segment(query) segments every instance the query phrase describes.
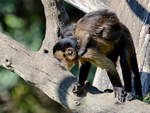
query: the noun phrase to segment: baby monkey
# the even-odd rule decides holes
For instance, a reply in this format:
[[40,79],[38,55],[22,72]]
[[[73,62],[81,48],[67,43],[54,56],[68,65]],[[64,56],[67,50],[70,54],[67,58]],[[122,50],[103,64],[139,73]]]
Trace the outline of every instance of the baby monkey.
[[[136,95],[137,96],[142,96],[140,76],[137,62],[135,50],[132,38],[130,33],[127,27],[120,22],[115,13],[111,12],[107,10],[100,10],[102,11],[98,11],[92,12],[86,15],[77,22],[76,26],[72,29],[73,36],[68,38],[64,36],[64,39],[62,39],[58,42],[55,45],[53,49],[53,53],[56,58],[65,64],[68,69],[72,68],[78,61],[79,63],[79,73],[78,80],[73,89],[73,93],[80,95],[83,91],[86,79],[87,79],[88,73],[92,64],[96,66],[106,70],[109,78],[113,86],[115,96],[117,96],[119,101],[123,102],[126,98],[126,100],[131,100],[135,98],[135,97],[132,93],[132,80],[133,78]],[[122,71],[124,83],[124,88],[123,86],[120,79],[119,75],[116,69],[116,62],[119,56],[120,56],[120,63]],[[133,71],[134,76],[130,76]]]

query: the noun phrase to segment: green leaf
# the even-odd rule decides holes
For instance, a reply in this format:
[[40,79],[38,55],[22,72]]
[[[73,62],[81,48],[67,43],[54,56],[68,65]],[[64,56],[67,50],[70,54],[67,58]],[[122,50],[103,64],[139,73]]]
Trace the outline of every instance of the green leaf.
[[18,76],[16,74],[11,72],[7,70],[1,70],[0,73],[0,92],[4,90],[5,90],[9,89],[16,85],[18,80]]
[[25,24],[24,20],[14,15],[10,14],[9,14],[7,15],[6,15],[4,20],[7,26],[11,28],[22,28],[26,25]]

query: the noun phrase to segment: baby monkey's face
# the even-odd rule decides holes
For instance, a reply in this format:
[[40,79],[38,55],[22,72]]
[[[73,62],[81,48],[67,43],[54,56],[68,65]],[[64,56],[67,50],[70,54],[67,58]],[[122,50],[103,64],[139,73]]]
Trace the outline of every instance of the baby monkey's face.
[[74,48],[70,47],[69,47],[64,50],[66,51],[63,51],[59,50],[54,53],[54,55],[58,60],[64,64],[66,68],[70,70],[70,68],[71,70],[73,66],[77,63],[78,57],[77,52]]

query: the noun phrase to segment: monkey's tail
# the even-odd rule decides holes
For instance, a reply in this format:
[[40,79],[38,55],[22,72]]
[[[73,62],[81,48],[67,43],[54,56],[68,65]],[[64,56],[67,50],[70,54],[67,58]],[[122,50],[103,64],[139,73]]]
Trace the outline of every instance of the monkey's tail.
[[134,88],[137,96],[143,97],[142,96],[142,88],[140,75],[137,61],[136,53],[134,52],[133,56],[132,54],[130,61],[131,59],[131,68],[134,75],[133,78],[134,84]]

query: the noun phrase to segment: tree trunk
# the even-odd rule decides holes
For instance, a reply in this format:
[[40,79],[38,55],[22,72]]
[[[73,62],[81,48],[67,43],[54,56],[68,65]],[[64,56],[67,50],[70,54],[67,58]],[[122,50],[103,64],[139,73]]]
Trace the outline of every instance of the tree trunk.
[[[53,46],[57,40],[57,32],[60,27],[64,25],[64,24],[67,19],[67,15],[63,6],[63,0],[41,0],[43,4],[45,12],[46,20],[46,33],[45,38],[41,47],[40,51],[36,52],[31,51],[8,36],[0,32],[0,65],[16,73],[28,82],[31,82],[34,86],[39,88],[46,94],[51,98],[65,107],[72,110],[68,112],[83,113],[135,113],[133,112],[140,113],[149,113],[150,109],[149,105],[146,104],[137,100],[132,101],[121,104],[116,103],[117,99],[114,98],[113,94],[106,94],[108,93],[103,94],[96,88],[91,86],[87,86],[87,93],[85,93],[84,97],[77,97],[71,93],[72,88],[73,84],[77,79],[68,71],[64,69],[63,65],[58,62],[53,56],[52,51]],[[126,19],[123,16],[123,14],[130,14],[127,18],[130,23],[126,25],[130,28],[134,37],[139,35],[141,33],[139,43],[135,39],[135,44],[138,44],[138,47],[143,49],[143,52],[141,49],[137,49],[137,52],[141,50],[144,56],[139,56],[138,58],[141,65],[140,69],[144,70],[144,73],[148,72],[148,68],[149,64],[147,63],[148,57],[149,51],[148,53],[149,46],[149,37],[146,33],[144,29],[147,29],[147,24],[142,24],[142,20],[138,17],[135,16],[134,11],[131,11],[132,8],[128,8],[128,12],[124,13],[120,11],[120,13],[117,9],[122,6],[123,9],[126,9],[123,7],[129,7],[126,1],[118,2],[111,3],[110,0],[86,0],[86,2],[82,2],[79,0],[75,0],[75,6],[77,1],[79,1],[81,9],[85,10],[85,12],[92,11],[100,8],[96,5],[102,6],[99,4],[108,4],[113,7],[114,4],[117,4],[118,8],[114,9],[121,18],[122,17],[121,21],[125,22]],[[144,33],[139,32],[142,27]],[[137,26],[133,26],[135,22]],[[149,14],[145,13],[144,16]],[[89,3],[86,6],[85,3]],[[94,7],[88,7],[92,5]],[[145,34],[147,38],[144,38]],[[142,45],[142,41],[144,44],[146,45]],[[121,16],[119,14],[122,14]]]

